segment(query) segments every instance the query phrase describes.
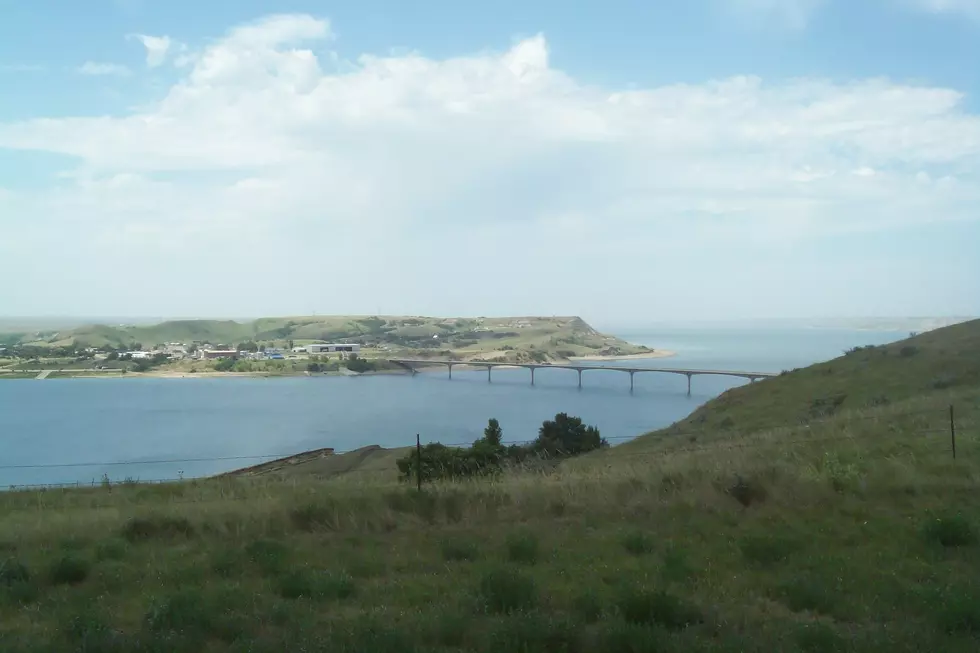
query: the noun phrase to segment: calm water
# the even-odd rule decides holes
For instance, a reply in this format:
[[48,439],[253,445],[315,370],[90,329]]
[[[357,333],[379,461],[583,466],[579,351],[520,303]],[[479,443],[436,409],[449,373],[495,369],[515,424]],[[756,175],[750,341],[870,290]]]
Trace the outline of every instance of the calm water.
[[[69,379],[0,381],[0,487],[25,484],[90,483],[106,474],[114,481],[129,477],[145,480],[208,475],[264,461],[259,456],[282,456],[324,446],[344,451],[371,444],[390,447],[412,445],[418,432],[424,441],[467,444],[480,436],[488,418],[499,418],[507,441],[532,439],[542,421],[565,411],[598,426],[605,437],[631,437],[681,419],[705,401],[745,381],[720,377],[694,377],[692,396],[687,397],[685,376],[638,373],[632,395],[627,373],[587,371],[579,390],[575,371],[539,370],[532,388],[527,370],[495,370],[490,384],[485,372],[455,371],[451,380],[439,372],[407,376],[335,377],[260,379]],[[677,352],[677,356],[665,359],[623,361],[619,366],[780,371],[832,358],[851,346],[892,342],[908,334],[896,332],[802,329],[704,329],[623,331],[618,334],[630,341]],[[254,460],[188,460],[255,456]]]

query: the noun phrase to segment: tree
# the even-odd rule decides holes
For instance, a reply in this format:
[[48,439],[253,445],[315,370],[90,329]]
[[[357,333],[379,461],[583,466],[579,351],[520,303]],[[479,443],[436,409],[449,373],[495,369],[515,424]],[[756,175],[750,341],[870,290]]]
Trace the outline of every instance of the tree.
[[601,438],[599,430],[595,427],[585,425],[581,418],[569,416],[565,413],[558,413],[553,420],[545,421],[540,428],[538,437],[533,446],[535,450],[549,455],[568,456],[573,456],[607,446],[607,442]]
[[484,439],[487,443],[496,447],[501,446],[502,438],[502,430],[497,419],[492,417],[488,422],[488,426],[484,429]]
[[292,350],[294,346],[294,341],[291,339],[290,338],[287,342],[287,348],[288,350]]
[[241,343],[238,347],[238,351],[245,351],[253,353],[259,351],[259,347],[255,342],[251,341],[246,341]]

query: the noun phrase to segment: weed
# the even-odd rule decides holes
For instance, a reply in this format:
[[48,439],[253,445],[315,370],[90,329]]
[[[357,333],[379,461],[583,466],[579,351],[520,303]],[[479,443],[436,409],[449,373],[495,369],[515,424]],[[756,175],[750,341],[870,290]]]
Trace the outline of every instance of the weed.
[[277,540],[263,538],[255,540],[246,545],[245,550],[249,560],[258,566],[261,571],[267,574],[274,574],[280,571],[285,567],[289,552],[285,544]]
[[328,505],[316,503],[309,503],[289,511],[289,517],[294,529],[306,532],[313,532],[321,530],[337,530],[339,526],[339,520],[338,509],[336,505]]
[[479,556],[479,548],[477,543],[472,540],[457,538],[452,538],[443,541],[441,547],[443,559],[447,561],[471,561],[476,560]]
[[123,526],[121,535],[130,542],[146,541],[154,539],[167,540],[192,537],[196,531],[193,526],[185,517],[175,517],[164,515],[156,515],[131,519]]
[[653,539],[648,535],[641,531],[631,531],[623,538],[622,543],[625,550],[629,553],[636,556],[648,554],[654,551],[655,547]]
[[699,609],[694,605],[678,597],[663,591],[656,591],[627,587],[621,593],[618,600],[618,607],[623,617],[628,623],[639,624],[655,624],[670,630],[678,630],[703,622],[703,617]]
[[841,595],[826,584],[826,579],[812,575],[806,575],[796,577],[779,585],[776,589],[776,595],[785,605],[795,612],[802,612],[807,611],[832,616],[843,614],[841,606]]
[[848,650],[845,640],[830,626],[821,622],[813,621],[799,625],[793,634],[800,651],[818,653],[829,653]]
[[920,352],[917,346],[911,345],[906,345],[901,348],[899,353],[901,357],[906,358],[910,358],[914,356]]
[[689,563],[685,551],[672,545],[664,556],[663,563],[661,570],[661,578],[666,582],[681,582],[686,580],[691,577],[693,571]]
[[934,619],[941,628],[948,633],[967,633],[980,635],[980,595],[974,589],[963,586],[954,586],[945,589],[941,597],[932,606]]
[[340,573],[332,573],[308,568],[292,570],[280,577],[278,584],[279,593],[283,598],[292,599],[304,598],[316,600],[342,600],[354,596],[356,588],[353,578],[346,574]]
[[667,650],[668,635],[661,627],[613,620],[603,623],[596,635],[596,641],[586,650],[603,651],[622,653],[650,653]]
[[746,508],[752,505],[764,502],[768,497],[768,491],[762,484],[754,479],[746,479],[737,474],[735,483],[730,486],[726,489],[726,493],[728,494]]
[[0,562],[0,584],[9,585],[19,582],[24,582],[30,580],[30,573],[28,569],[25,565],[15,558],[10,557]]
[[797,541],[783,536],[770,534],[745,537],[739,543],[739,547],[743,556],[748,562],[762,566],[769,566],[782,562],[799,549],[800,545]]
[[471,625],[469,617],[454,610],[440,610],[433,612],[425,612],[419,615],[420,627],[420,639],[427,644],[456,649],[462,648]]
[[49,580],[54,585],[73,585],[81,583],[88,577],[91,567],[90,563],[85,559],[70,555],[65,555],[55,561],[51,566],[49,570]]
[[508,535],[506,545],[508,559],[512,562],[524,564],[535,564],[539,556],[539,543],[537,537],[532,533],[526,531]]
[[127,543],[123,540],[113,538],[113,539],[102,541],[96,545],[95,556],[97,561],[117,560],[121,560],[126,556],[127,550]]
[[482,599],[486,610],[495,613],[511,613],[528,610],[535,606],[538,598],[537,589],[533,579],[514,570],[508,569],[496,569],[485,573],[481,579],[479,587],[479,595]]
[[454,491],[443,495],[443,506],[446,519],[449,523],[459,523],[464,518],[465,514],[466,498],[462,492]]
[[563,619],[536,612],[524,614],[516,614],[497,622],[488,634],[485,644],[490,651],[553,652],[575,653],[581,649],[581,637],[580,626]]
[[956,514],[933,519],[926,523],[922,530],[924,538],[929,541],[937,543],[944,547],[960,547],[976,544],[978,540],[977,533],[971,522],[961,515]]
[[597,622],[601,618],[603,610],[600,598],[594,590],[588,589],[575,597],[573,603],[573,612],[583,623],[590,624]]

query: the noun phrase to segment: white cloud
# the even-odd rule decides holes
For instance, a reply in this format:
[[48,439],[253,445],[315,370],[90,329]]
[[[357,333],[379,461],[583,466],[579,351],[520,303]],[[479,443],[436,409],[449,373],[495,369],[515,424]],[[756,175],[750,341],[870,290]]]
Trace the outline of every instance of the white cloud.
[[806,27],[812,17],[822,6],[826,4],[827,0],[721,0],[728,9],[736,15],[753,22],[797,30]]
[[173,43],[169,36],[153,36],[141,34],[135,34],[130,37],[140,41],[146,49],[146,63],[149,68],[158,67],[164,63],[172,47]]
[[129,69],[124,65],[109,63],[104,63],[88,61],[81,65],[76,71],[82,74],[93,76],[127,76],[131,74]]
[[0,72],[39,72],[45,70],[44,66],[37,64],[24,64],[0,64]]
[[[721,273],[727,284],[776,284],[758,296],[777,297],[808,273],[787,252],[844,234],[894,230],[923,222],[976,220],[979,200],[980,118],[965,108],[959,91],[872,79],[841,83],[807,79],[771,85],[752,77],[628,90],[589,86],[552,67],[544,36],[522,40],[508,50],[440,60],[412,53],[395,56],[364,55],[338,73],[330,57],[312,50],[331,36],[328,23],[306,16],[278,16],[237,28],[188,58],[186,73],[157,102],[125,116],[41,119],[0,124],[0,148],[54,152],[78,159],[73,175],[41,193],[13,192],[5,213],[35,216],[13,227],[22,243],[55,227],[65,235],[67,264],[82,250],[77,283],[101,288],[121,302],[158,301],[173,289],[171,271],[201,289],[202,305],[174,312],[216,312],[208,297],[246,305],[260,289],[277,298],[281,288],[328,278],[343,279],[348,298],[363,297],[370,313],[384,300],[387,312],[465,312],[505,291],[512,310],[575,311],[576,302],[601,301],[609,287],[631,288],[632,300],[654,305],[660,280],[683,274],[686,290],[711,293]],[[297,292],[308,304],[265,305],[264,312],[353,309]],[[768,264],[786,270],[764,282],[751,275]],[[98,272],[101,262],[127,275]],[[589,252],[589,259],[577,259],[568,252]],[[284,274],[273,284],[270,269]]]
[[980,19],[980,0],[902,0],[916,8],[932,13],[941,14],[958,14],[965,15],[972,18]]

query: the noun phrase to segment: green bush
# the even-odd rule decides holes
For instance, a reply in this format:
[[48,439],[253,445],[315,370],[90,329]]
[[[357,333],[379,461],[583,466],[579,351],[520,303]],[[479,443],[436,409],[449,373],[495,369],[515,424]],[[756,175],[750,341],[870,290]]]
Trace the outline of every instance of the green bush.
[[354,596],[356,588],[353,578],[345,573],[333,573],[307,568],[290,571],[283,575],[278,582],[279,593],[283,598],[292,599],[304,598],[316,600],[342,600]]
[[773,534],[766,534],[762,535],[749,536],[742,539],[739,543],[740,550],[744,558],[751,563],[766,566],[775,564],[783,561],[800,548],[799,543],[792,539]]
[[632,531],[625,535],[622,541],[623,548],[629,553],[636,556],[648,554],[655,550],[655,544],[652,538],[642,531]]
[[196,531],[187,518],[162,515],[151,516],[131,519],[122,527],[122,537],[131,542],[135,542],[153,539],[171,539],[191,537]]
[[511,533],[507,538],[506,545],[508,559],[512,562],[524,564],[536,564],[539,554],[539,544],[538,539],[533,533],[527,532]]
[[537,589],[533,579],[511,569],[497,569],[485,573],[481,579],[478,592],[486,610],[493,613],[511,613],[528,610],[534,607],[537,603],[538,598]]
[[49,570],[49,579],[52,584],[57,585],[73,585],[81,583],[87,578],[91,568],[90,563],[86,560],[70,555],[66,555],[56,560],[51,566]]
[[673,595],[663,591],[655,591],[628,587],[621,592],[618,603],[620,613],[627,622],[635,624],[655,624],[670,630],[678,630],[703,622],[703,616],[697,607]]
[[443,559],[447,561],[475,561],[479,556],[479,548],[476,542],[468,539],[452,538],[443,541],[441,546]]
[[923,529],[923,534],[926,539],[946,547],[962,547],[976,544],[978,540],[977,533],[971,522],[960,514],[934,518],[926,523]]

